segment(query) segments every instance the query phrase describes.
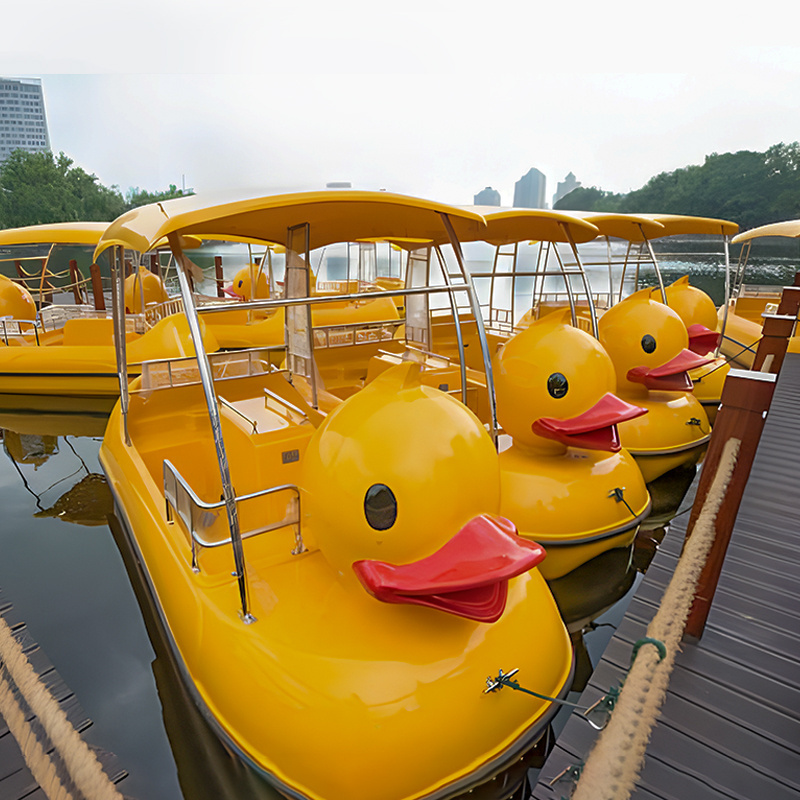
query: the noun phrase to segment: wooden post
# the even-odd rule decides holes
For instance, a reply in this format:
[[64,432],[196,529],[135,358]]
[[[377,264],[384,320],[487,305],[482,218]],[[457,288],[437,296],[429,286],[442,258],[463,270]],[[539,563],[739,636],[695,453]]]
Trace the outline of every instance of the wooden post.
[[83,300],[81,292],[81,283],[83,278],[78,268],[76,259],[69,259],[69,268],[72,285],[72,290],[75,304],[77,305],[82,304]]
[[159,257],[157,253],[150,253],[150,271],[158,277],[161,278],[161,270]]
[[[787,350],[789,338],[793,336],[800,306],[800,286],[786,286],[783,290],[776,314],[763,314],[762,337],[759,342],[752,369],[766,371],[778,374]],[[796,282],[800,277],[800,272],[795,277]]]
[[106,310],[102,284],[102,280],[100,268],[95,262],[90,265],[90,271],[94,305],[96,310],[101,311]]
[[218,255],[214,256],[215,275],[217,291],[217,296],[221,298],[225,297],[224,288],[224,284],[222,262],[222,257]]
[[741,370],[731,370],[724,384],[721,401],[701,475],[687,530],[687,540],[691,534],[717,471],[724,446],[729,439],[734,437],[741,440],[738,458],[715,522],[715,537],[713,545],[699,579],[683,638],[697,640],[701,638],[717,585],[735,521],[773,394],[777,376],[771,373]]

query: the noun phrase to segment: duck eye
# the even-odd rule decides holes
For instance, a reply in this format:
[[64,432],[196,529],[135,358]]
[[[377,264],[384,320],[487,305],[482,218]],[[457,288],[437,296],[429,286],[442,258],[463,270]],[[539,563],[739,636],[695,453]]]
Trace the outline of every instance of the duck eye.
[[397,504],[395,496],[389,487],[383,484],[374,484],[367,490],[364,501],[364,510],[367,521],[372,528],[378,530],[386,530],[392,527],[396,521],[397,511]]
[[656,341],[654,337],[649,334],[642,336],[641,345],[645,353],[649,354],[654,352],[656,348]]
[[548,391],[553,398],[557,399],[561,399],[567,394],[569,387],[566,377],[561,373],[554,373],[549,376],[547,384]]

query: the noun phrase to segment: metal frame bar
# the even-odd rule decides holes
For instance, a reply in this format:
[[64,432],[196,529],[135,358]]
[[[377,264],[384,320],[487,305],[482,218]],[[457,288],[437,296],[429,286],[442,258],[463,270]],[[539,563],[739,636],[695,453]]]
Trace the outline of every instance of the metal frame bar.
[[177,233],[169,233],[168,240],[178,263],[178,277],[187,320],[189,325],[196,353],[198,367],[204,391],[215,446],[222,484],[224,502],[227,514],[235,565],[234,575],[237,579],[241,604],[241,613],[243,621],[248,624],[256,620],[249,611],[249,601],[243,550],[236,499],[232,486],[229,464],[222,434],[220,415],[210,366],[203,342],[192,291],[188,278],[189,262],[182,250]]
[[[464,346],[462,327],[454,292],[449,292],[448,296],[450,300],[451,310],[453,315],[457,346],[459,354],[460,366],[460,374],[461,396],[463,404],[467,405],[467,385],[466,356]],[[439,246],[436,246],[437,257],[446,286],[451,287],[451,277],[447,271],[446,262]],[[432,348],[432,342],[428,344]]]
[[[462,248],[448,215],[444,213],[439,212],[446,230],[464,281],[469,301],[476,323],[482,354],[487,385],[490,414],[490,435],[496,448],[498,443],[498,423],[492,365],[483,317],[473,283],[468,274],[465,266]],[[462,350],[461,355],[462,371],[465,367],[465,358]]]
[[111,248],[109,255],[111,274],[112,301],[115,351],[120,389],[120,402],[125,440],[125,445],[130,446],[131,442],[128,426],[128,411],[129,405],[127,359],[126,350],[126,327],[124,293],[124,251],[122,247],[116,246]]

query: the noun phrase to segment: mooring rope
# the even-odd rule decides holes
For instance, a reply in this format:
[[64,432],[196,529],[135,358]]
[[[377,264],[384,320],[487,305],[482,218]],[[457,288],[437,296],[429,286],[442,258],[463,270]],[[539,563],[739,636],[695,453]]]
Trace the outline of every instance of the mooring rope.
[[36,673],[6,621],[0,616],[0,666],[4,666],[10,680],[0,680],[0,710],[12,734],[17,741],[30,771],[50,800],[67,800],[75,796],[63,786],[57,774],[55,765],[43,748],[14,696],[14,686],[37,718],[69,774],[70,778],[83,797],[93,800],[124,800],[101,766],[95,755],[69,721],[64,711]]
[[572,800],[628,800],[644,763],[647,744],[665,698],[675,658],[692,604],[698,580],[714,540],[716,517],[732,476],[741,443],[739,439],[731,438],[726,443],[713,481],[693,530],[686,541],[683,553],[662,599],[660,607],[648,628],[646,645],[663,644],[666,654],[656,646],[644,646],[634,660],[607,726],[600,735],[582,769]]

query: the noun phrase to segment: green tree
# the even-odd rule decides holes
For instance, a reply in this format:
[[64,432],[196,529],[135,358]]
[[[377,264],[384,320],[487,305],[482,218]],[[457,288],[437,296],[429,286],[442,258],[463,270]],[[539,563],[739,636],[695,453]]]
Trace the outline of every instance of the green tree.
[[57,157],[48,151],[30,153],[16,149],[0,167],[0,226],[7,227],[80,220],[111,220],[124,211],[124,202],[119,192],[102,186],[96,177],[73,165],[73,161],[62,152]]
[[17,149],[0,166],[0,228],[15,227],[56,222],[81,221],[111,221],[129,209],[141,205],[193,193],[192,190],[182,191],[172,184],[165,192],[150,192],[136,188],[128,190],[124,199],[117,186],[106,187],[100,183],[97,177],[74,165],[74,161],[62,152],[55,156],[52,152],[46,151],[32,153]]
[[193,189],[182,190],[177,188],[174,184],[170,184],[168,190],[161,192],[150,192],[142,190],[137,187],[129,189],[126,193],[125,201],[127,210],[128,209],[148,204],[190,195],[194,194]]
[[744,151],[708,155],[702,165],[693,165],[655,175],[642,187],[627,194],[617,195],[594,187],[590,189],[578,188],[559,201],[555,207],[565,209],[638,213],[670,213],[723,218],[737,222],[744,229],[779,220],[800,218],[800,143],[776,144],[764,152]]
[[620,201],[624,196],[601,190],[596,187],[578,187],[562,198],[554,205],[554,209],[561,209],[591,211],[616,211]]

